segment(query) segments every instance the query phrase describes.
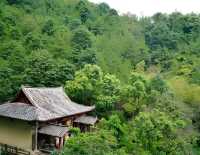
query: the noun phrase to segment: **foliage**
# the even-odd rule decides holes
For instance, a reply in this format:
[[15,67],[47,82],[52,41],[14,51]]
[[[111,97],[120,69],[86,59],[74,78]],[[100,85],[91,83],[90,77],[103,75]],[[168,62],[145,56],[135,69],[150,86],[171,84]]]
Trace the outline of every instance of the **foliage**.
[[153,78],[150,83],[151,89],[155,90],[161,93],[162,94],[168,91],[168,87],[166,83],[160,76],[157,76]]
[[79,135],[68,140],[65,146],[65,148],[61,154],[65,155],[69,154],[74,155],[83,155],[81,154],[90,155],[104,155],[112,151],[113,148],[116,147],[116,139],[107,131],[102,131],[100,132],[88,133]]
[[105,3],[95,4],[91,3],[86,0],[0,0],[0,102],[2,103],[13,98],[22,85],[41,86],[59,86],[64,85],[67,93],[73,100],[81,104],[97,106],[95,113],[101,120],[94,133],[80,133],[75,129],[70,129],[75,135],[66,144],[63,154],[93,154],[118,155],[139,154],[143,155],[158,154],[191,154],[193,148],[194,155],[199,154],[199,124],[200,82],[199,69],[200,63],[199,58],[200,54],[200,15],[192,13],[184,15],[178,12],[167,14],[158,13],[150,17],[144,17],[138,18],[133,15],[119,15],[118,12]]
[[82,50],[82,49],[84,50],[88,48],[91,48],[92,46],[92,42],[91,35],[88,30],[86,30],[81,28],[76,30],[75,31],[73,34],[71,42],[72,42],[72,46],[78,50]]
[[55,63],[49,53],[46,51],[34,51],[30,56],[30,58],[28,62],[28,69],[25,69],[25,73],[24,82],[27,84],[34,86],[58,86],[65,82],[65,81],[73,78],[73,66],[64,62],[59,62],[57,65],[56,61]]
[[200,91],[200,87],[197,85],[190,85],[185,79],[181,78],[175,78],[170,80],[170,85],[173,90],[178,98],[182,100],[186,103],[195,105],[199,103],[200,99],[199,95]]
[[200,66],[198,66],[192,70],[191,75],[191,81],[192,83],[196,83],[196,84],[200,85]]
[[77,18],[70,20],[69,24],[69,28],[72,30],[76,29],[77,28],[81,25],[81,20]]
[[42,32],[47,34],[48,35],[53,35],[54,31],[54,30],[53,26],[54,28],[53,24],[54,25],[52,20],[48,20],[45,24],[42,29]]
[[70,81],[67,81],[66,84],[65,88],[68,93],[72,98],[80,103],[87,104],[91,104],[94,100],[97,93],[100,82],[102,79],[103,74],[101,69],[98,66],[94,65],[87,65],[81,70],[76,72],[74,80]]
[[75,73],[75,77],[74,80],[68,81],[66,83],[65,88],[68,93],[74,100],[79,102],[80,103],[86,104],[90,105],[95,103],[96,105],[97,112],[105,112],[114,109],[114,108],[116,104],[119,100],[120,92],[120,81],[113,75],[108,74],[104,74],[100,68],[98,66],[94,65],[85,65],[84,68],[79,71]]
[[123,97],[124,95],[125,104],[123,106],[124,110],[128,113],[130,114],[134,113],[137,114],[141,109],[144,104],[144,100],[145,100],[147,94],[147,90],[148,88],[146,79],[141,75],[137,73],[133,72],[132,72],[130,76],[129,85],[126,86],[124,92]]
[[151,112],[143,112],[138,115],[134,120],[132,123],[133,129],[134,138],[134,142],[138,145],[142,145],[145,151],[146,150],[150,152],[148,153],[155,154],[179,154],[183,153],[184,155],[184,142],[179,139],[178,134],[178,128],[179,130],[184,127],[184,121],[180,120],[173,121],[168,115],[162,112],[157,111],[153,111]]

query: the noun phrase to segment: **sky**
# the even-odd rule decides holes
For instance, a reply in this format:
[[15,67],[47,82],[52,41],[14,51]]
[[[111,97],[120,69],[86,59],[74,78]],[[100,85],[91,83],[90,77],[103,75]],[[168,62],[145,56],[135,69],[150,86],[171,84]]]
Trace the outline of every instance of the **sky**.
[[184,14],[193,12],[196,13],[200,13],[200,0],[88,0],[95,3],[105,2],[111,6],[109,7],[116,9],[120,14],[129,12],[138,16],[150,16],[158,12],[166,13],[170,13],[176,11],[178,11]]

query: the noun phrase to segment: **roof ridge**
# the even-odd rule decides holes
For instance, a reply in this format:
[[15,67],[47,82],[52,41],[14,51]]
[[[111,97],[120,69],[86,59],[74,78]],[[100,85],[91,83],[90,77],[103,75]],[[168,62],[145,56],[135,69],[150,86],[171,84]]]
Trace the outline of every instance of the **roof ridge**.
[[63,90],[63,87],[62,86],[54,87],[44,87],[46,86],[42,87],[35,87],[23,85],[21,86],[22,90],[23,88],[27,89],[26,88],[39,89],[51,89],[62,88]]

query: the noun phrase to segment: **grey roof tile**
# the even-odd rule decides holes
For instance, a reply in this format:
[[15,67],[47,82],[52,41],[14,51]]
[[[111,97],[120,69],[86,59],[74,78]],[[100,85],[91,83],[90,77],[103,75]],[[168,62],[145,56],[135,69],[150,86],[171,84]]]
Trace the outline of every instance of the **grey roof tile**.
[[79,123],[91,125],[94,125],[97,121],[98,120],[97,117],[89,116],[81,116],[77,118],[77,120],[76,118],[74,122]]
[[33,105],[37,107],[41,107],[51,112],[58,114],[62,116],[68,116],[72,115],[86,112],[91,111],[96,107],[92,106],[87,106],[79,104],[76,103],[71,101],[70,99],[65,93],[62,87],[54,88],[29,88],[23,87],[22,89],[25,94]]
[[0,105],[0,115],[6,117],[14,118],[23,120],[32,121],[45,121],[57,118],[61,117],[60,116],[56,114],[50,112],[42,108],[35,107],[24,103],[8,103]]
[[38,133],[42,134],[49,135],[57,137],[63,137],[69,130],[67,127],[55,125],[46,125],[48,126],[41,127],[38,131]]
[[11,103],[7,103],[0,105],[0,116],[8,117],[13,118],[30,121],[46,121],[55,119],[74,115],[84,113],[91,111],[96,107],[92,106],[87,106],[78,104],[70,100],[68,96],[65,93],[62,87],[54,88],[38,88],[22,87],[22,91],[28,99],[29,100],[31,104],[20,103],[16,102]]

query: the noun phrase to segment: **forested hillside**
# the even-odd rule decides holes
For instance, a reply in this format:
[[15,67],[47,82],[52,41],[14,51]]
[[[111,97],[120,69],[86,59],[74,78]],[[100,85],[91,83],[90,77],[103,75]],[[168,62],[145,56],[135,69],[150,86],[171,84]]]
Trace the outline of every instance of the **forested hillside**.
[[186,15],[176,12],[169,15],[158,13],[151,17],[144,17],[138,18],[133,15],[118,15],[117,11],[111,8],[105,3],[97,5],[84,0],[0,0],[0,103],[11,100],[22,85],[26,85],[42,87],[64,86],[67,93],[72,99],[81,104],[96,105],[96,111],[93,115],[98,115],[100,122],[92,133],[80,133],[78,129],[72,129],[73,136],[66,144],[63,155],[190,155],[200,155],[200,15],[192,13]]

